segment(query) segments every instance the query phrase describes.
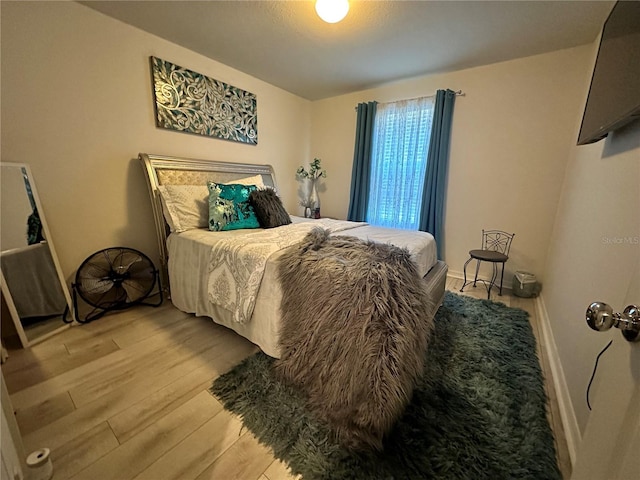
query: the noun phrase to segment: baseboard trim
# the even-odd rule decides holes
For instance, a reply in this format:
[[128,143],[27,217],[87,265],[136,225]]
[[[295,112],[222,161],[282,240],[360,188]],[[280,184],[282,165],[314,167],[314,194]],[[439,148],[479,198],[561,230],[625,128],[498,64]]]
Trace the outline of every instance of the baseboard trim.
[[575,463],[577,449],[581,442],[581,435],[569,393],[568,388],[555,341],[552,331],[548,314],[542,294],[535,299],[536,309],[544,341],[543,347],[544,353],[549,361],[554,386],[558,403],[561,420],[563,426],[569,454],[572,467]]

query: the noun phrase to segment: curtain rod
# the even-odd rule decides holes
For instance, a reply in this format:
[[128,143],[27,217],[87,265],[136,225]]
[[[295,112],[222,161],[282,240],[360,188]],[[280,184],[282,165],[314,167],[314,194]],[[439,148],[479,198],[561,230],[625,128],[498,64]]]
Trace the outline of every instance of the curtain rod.
[[[422,98],[431,98],[436,96],[436,94],[431,95],[416,97],[388,102],[383,102],[386,103],[391,103],[395,102],[402,101],[414,100]],[[463,90],[457,90],[459,91],[454,91],[455,96],[466,96],[465,92],[461,91]],[[353,108],[355,109],[353,110],[357,110],[357,106]]]

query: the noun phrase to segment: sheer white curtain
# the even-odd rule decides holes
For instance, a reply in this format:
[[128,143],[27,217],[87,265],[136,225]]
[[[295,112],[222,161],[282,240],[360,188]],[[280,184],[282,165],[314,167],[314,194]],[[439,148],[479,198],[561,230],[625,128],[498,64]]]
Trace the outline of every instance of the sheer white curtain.
[[366,221],[375,225],[418,230],[422,196],[430,137],[432,126],[434,97],[424,97],[415,99],[383,104],[378,104],[375,120],[372,149],[371,164],[370,189]]

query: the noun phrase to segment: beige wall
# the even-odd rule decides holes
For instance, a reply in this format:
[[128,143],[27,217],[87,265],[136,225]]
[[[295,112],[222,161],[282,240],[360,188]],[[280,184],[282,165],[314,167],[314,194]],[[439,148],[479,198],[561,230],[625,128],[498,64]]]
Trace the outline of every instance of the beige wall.
[[[589,75],[592,46],[585,46],[461,71],[411,79],[364,91],[312,103],[312,130],[311,155],[321,157],[327,168],[326,191],[321,194],[323,214],[345,219],[348,208],[356,115],[354,108],[358,102],[376,100],[382,102],[433,94],[439,88],[462,89],[467,96],[457,97],[454,114],[445,222],[445,259],[451,271],[461,272],[469,250],[479,246],[482,228],[497,228],[516,233],[506,272],[525,269],[539,275],[543,273],[548,246],[569,152],[576,139],[576,117],[584,99],[582,86]],[[508,285],[511,276],[507,273],[504,280]]]
[[[618,330],[601,333],[590,330],[585,323],[585,310],[592,301],[608,302],[617,312],[622,311],[629,301],[640,304],[640,122],[636,122],[593,145],[573,147],[564,181],[544,277],[546,288],[542,296],[548,315],[559,358],[566,380],[572,408],[580,431],[584,432],[589,415],[585,398],[585,393],[597,355],[610,339],[620,343],[625,341]],[[621,369],[628,369],[631,365],[620,365]],[[606,353],[601,360],[607,362]]]
[[[524,268],[541,276],[570,146],[574,143],[576,112],[581,108],[582,90],[574,88],[587,76],[591,47],[581,47],[462,71],[410,79],[373,89],[311,103],[226,66],[114,20],[76,3],[2,3],[2,160],[30,163],[64,270],[68,277],[85,257],[99,248],[125,244],[156,255],[150,209],[141,169],[134,159],[139,152],[274,164],[286,207],[293,213],[300,213],[295,168],[316,156],[322,158],[329,175],[320,189],[323,215],[345,219],[348,205],[355,124],[355,104],[369,100],[387,101],[431,94],[438,88],[464,89],[466,96],[457,98],[454,119],[445,223],[445,258],[453,272],[460,272],[469,249],[478,246],[481,228],[500,228],[517,233],[506,274]],[[148,57],[152,54],[253,92],[258,95],[259,145],[252,146],[163,130],[155,128]]]
[[[272,164],[279,174],[280,188],[286,207],[293,211],[297,205],[294,170],[308,155],[310,115],[310,102],[210,59],[119,22],[74,2],[1,2],[2,161],[30,163],[65,276],[69,279],[83,260],[98,249],[123,245],[139,249],[157,260],[157,250],[150,204],[141,166],[135,160],[139,152],[222,160]],[[155,128],[149,61],[151,54],[257,94],[259,143],[254,146]]]

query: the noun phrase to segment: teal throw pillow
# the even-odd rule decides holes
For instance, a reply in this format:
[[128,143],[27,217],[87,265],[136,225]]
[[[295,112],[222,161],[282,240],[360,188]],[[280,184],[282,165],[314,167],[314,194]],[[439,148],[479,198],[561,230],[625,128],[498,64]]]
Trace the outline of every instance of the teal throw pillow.
[[208,182],[209,196],[209,229],[213,231],[219,231],[239,229],[248,229],[259,228],[260,226],[254,211],[249,202],[249,196],[251,192],[257,190],[256,185],[226,184],[220,184],[213,182]]

